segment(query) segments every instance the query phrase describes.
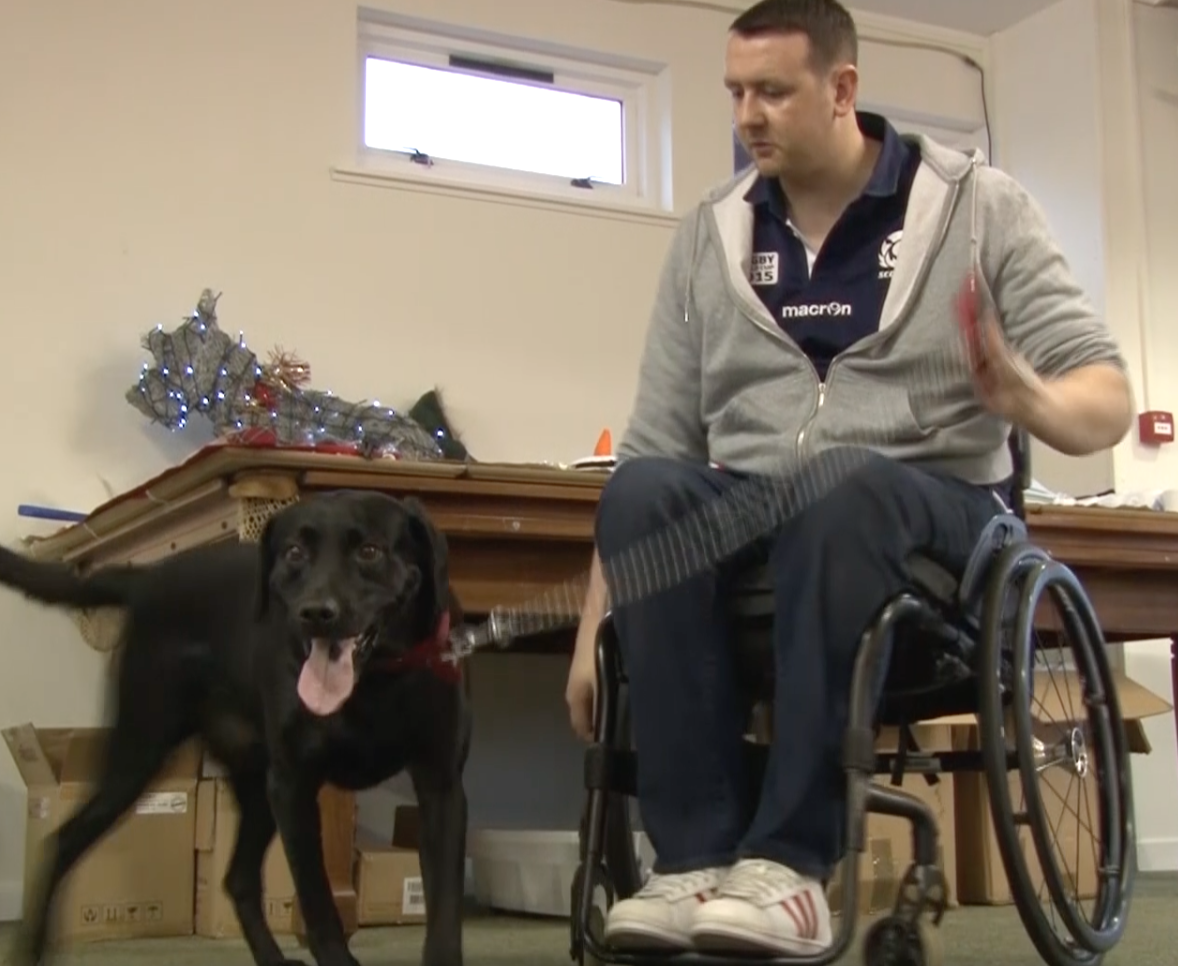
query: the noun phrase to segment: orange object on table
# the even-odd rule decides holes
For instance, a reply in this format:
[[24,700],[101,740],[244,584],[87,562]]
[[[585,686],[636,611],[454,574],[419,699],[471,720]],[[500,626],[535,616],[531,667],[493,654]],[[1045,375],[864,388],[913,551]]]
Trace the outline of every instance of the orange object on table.
[[610,430],[607,428],[603,430],[596,443],[593,455],[599,457],[612,455],[612,436]]

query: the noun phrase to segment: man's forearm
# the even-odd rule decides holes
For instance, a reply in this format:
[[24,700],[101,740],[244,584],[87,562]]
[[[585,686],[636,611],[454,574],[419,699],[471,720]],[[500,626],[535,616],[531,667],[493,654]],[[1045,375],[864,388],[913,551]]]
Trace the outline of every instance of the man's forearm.
[[1132,393],[1127,379],[1120,369],[1111,365],[1098,363],[1075,369],[1058,378],[1041,380],[1029,394],[1021,423],[1028,432],[1061,453],[1071,456],[1082,456],[1110,448],[1122,440],[1132,424]]

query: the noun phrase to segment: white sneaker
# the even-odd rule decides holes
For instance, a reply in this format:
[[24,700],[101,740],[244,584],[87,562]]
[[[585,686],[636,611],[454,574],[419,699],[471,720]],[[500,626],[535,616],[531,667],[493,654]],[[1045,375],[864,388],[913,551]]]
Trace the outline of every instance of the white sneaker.
[[691,947],[690,930],[697,910],[716,895],[716,889],[727,871],[723,868],[711,868],[684,873],[660,875],[654,873],[633,897],[616,902],[608,911],[605,928],[605,940],[613,947],[634,949],[685,949]]
[[716,897],[699,906],[690,930],[690,939],[698,948],[729,952],[747,952],[805,955],[829,948],[832,944],[831,915],[823,886],[820,882],[801,876],[785,866],[765,860],[740,860],[719,885]]

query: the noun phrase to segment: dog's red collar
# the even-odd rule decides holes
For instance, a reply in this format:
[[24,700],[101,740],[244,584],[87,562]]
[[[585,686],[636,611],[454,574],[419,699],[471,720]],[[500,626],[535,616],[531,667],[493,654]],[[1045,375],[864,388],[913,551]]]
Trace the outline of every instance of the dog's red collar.
[[427,669],[446,682],[456,683],[461,680],[462,673],[460,665],[451,652],[450,635],[451,622],[449,610],[442,613],[436,633],[432,637],[393,657],[379,657],[372,662],[373,669],[391,673],[414,669]]

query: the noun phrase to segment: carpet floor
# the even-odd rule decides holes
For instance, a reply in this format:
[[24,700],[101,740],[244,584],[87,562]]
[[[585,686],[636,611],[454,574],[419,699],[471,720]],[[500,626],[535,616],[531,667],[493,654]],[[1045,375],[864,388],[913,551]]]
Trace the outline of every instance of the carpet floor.
[[[562,920],[521,918],[486,914],[469,918],[465,946],[467,965],[479,966],[561,966],[568,963],[568,924]],[[986,908],[972,907],[950,911],[942,924],[947,966],[1036,966],[1041,963],[1012,907]],[[1178,958],[1178,875],[1140,876],[1124,941],[1105,959],[1106,966],[1174,966]],[[67,950],[55,957],[53,966],[251,966],[249,955],[242,941],[182,938],[100,943]],[[365,966],[410,966],[419,962],[423,929],[419,927],[364,929],[354,937],[350,948]],[[9,965],[8,949],[13,932],[12,923],[0,926],[0,963]],[[292,956],[310,964],[308,953],[286,942]],[[857,964],[861,959],[857,948],[843,961]]]

